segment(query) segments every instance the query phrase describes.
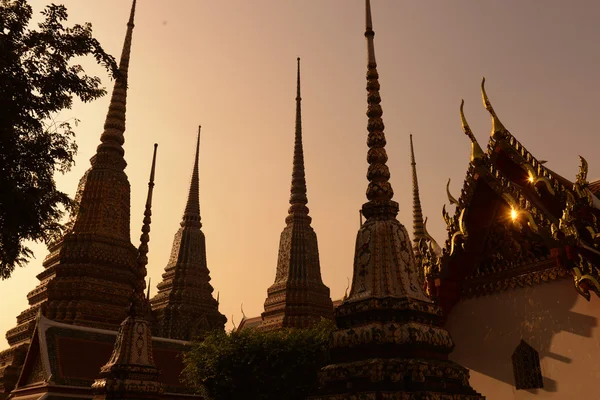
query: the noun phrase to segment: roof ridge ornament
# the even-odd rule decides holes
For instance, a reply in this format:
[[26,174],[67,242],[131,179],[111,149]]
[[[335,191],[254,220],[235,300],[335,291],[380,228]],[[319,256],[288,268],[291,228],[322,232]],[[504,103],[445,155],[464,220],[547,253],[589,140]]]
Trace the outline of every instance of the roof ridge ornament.
[[449,186],[451,182],[451,178],[449,178],[446,187],[446,193],[449,201],[451,205],[454,204],[454,205],[458,205],[459,203],[458,201],[450,192]]
[[[484,153],[466,120],[463,109],[464,105],[464,100],[462,98],[460,108],[460,115],[462,128],[464,132],[469,138],[472,144],[471,157],[470,159],[472,163],[474,160],[482,158],[484,155]],[[485,99],[484,102],[485,105]]]
[[491,136],[495,139],[501,138],[504,134],[508,132],[507,130],[501,122],[493,108],[485,90],[485,77],[482,77],[481,89],[483,104],[486,109],[490,114],[492,118],[492,125]]

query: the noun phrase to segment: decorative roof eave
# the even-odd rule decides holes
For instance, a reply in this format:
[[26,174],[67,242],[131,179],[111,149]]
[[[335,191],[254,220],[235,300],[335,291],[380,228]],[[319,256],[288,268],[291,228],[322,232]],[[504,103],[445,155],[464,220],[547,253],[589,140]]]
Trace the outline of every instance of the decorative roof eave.
[[[553,255],[557,266],[540,270],[525,280],[508,277],[500,282],[498,287],[511,287],[522,286],[530,280],[550,280],[572,274],[577,292],[589,300],[591,290],[600,296],[600,210],[593,211],[594,216],[590,217],[587,226],[574,227],[579,222],[572,214],[577,207],[576,202],[581,206],[593,207],[593,203],[585,190],[585,173],[581,172],[576,182],[580,182],[582,190],[576,191],[579,197],[570,196],[569,205],[561,219],[556,219],[527,200],[519,186],[514,184],[486,158],[474,168],[475,174],[503,200],[516,214],[515,224],[521,228],[528,226],[532,233],[541,238],[547,247],[558,251]],[[449,231],[449,238],[446,242],[441,256],[437,260],[437,268],[430,268],[427,278],[428,282],[438,281],[438,289],[451,274],[450,264],[455,255],[455,250],[459,248],[458,243],[466,252],[469,239],[466,224],[467,209],[457,209],[452,220],[454,231]],[[591,243],[583,239],[582,231],[597,240]],[[581,171],[587,166],[583,159]]]
[[556,174],[547,168],[523,146],[499,120],[493,108],[485,90],[485,78],[483,78],[481,86],[483,104],[490,114],[492,118],[492,131],[487,148],[487,154],[494,163],[497,157],[496,153],[501,149],[505,151],[509,157],[527,173],[534,187],[540,182],[544,183],[549,193],[553,194],[563,192],[567,189],[562,181],[554,175]]
[[469,279],[462,288],[461,297],[466,299],[504,291],[520,287],[526,287],[569,277],[569,273],[567,269],[557,265],[556,260],[550,257],[533,264],[523,266],[500,276],[473,278]]
[[[573,274],[577,291],[588,300],[590,289],[600,295],[600,222],[600,210],[595,207],[594,196],[588,188],[587,175],[587,163],[584,158],[577,179],[572,188],[566,188],[562,182],[568,181],[546,168],[519,143],[502,124],[493,109],[484,88],[485,79],[482,83],[482,96],[484,105],[492,117],[492,133],[487,153],[482,152],[467,123],[463,111],[464,101],[460,109],[461,122],[465,133],[471,140],[472,144],[471,158],[461,194],[457,201],[451,194],[447,185],[447,192],[450,203],[458,205],[452,217],[443,207],[442,214],[448,229],[448,237],[440,256],[425,251],[423,255],[423,264],[426,269],[427,292],[434,298],[433,285],[440,287],[441,282],[450,272],[449,265],[459,245],[465,250],[468,240],[468,230],[466,224],[469,211],[467,205],[471,203],[479,181],[483,180],[513,211],[517,224],[524,224],[542,239],[549,249],[556,249],[563,252],[555,257],[565,258],[564,253],[573,252],[568,248],[578,248],[579,260],[569,260],[568,264]],[[517,162],[529,175],[529,182],[533,183],[536,193],[541,196],[535,185],[540,182],[544,183],[551,194],[566,203],[562,218],[555,217],[542,205],[533,202],[524,195],[522,187],[514,183],[495,165],[497,148],[505,149],[520,158],[521,162]],[[592,239],[592,243],[583,243],[580,239],[580,235],[574,225],[581,222],[567,214],[575,209],[575,202],[586,203],[582,206],[594,208],[587,226],[578,229]],[[571,244],[561,239],[561,235],[571,235]],[[586,255],[597,259],[597,267]]]
[[557,243],[552,234],[553,226],[558,226],[559,221],[552,217],[532,203],[523,195],[521,188],[515,185],[499,170],[491,163],[488,157],[484,156],[475,163],[470,163],[464,187],[459,198],[457,207],[453,216],[446,212],[444,207],[442,212],[448,228],[448,237],[442,250],[441,256],[437,257],[429,254],[435,264],[429,270],[427,279],[430,283],[437,278],[447,277],[450,272],[449,264],[461,247],[466,252],[469,239],[469,229],[467,225],[469,210],[467,206],[471,201],[478,185],[482,182],[494,191],[496,195],[514,210],[517,216],[515,223],[528,226],[531,231],[542,238],[549,248],[555,248]]

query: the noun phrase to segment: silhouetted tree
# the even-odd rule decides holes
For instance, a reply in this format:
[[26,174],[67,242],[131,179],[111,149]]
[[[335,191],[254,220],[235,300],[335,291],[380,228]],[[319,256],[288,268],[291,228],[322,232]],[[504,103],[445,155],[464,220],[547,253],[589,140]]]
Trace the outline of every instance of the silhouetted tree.
[[303,399],[317,388],[318,372],[329,360],[329,338],[335,327],[332,321],[323,320],[320,324],[308,329],[284,329],[268,332],[250,329],[228,333],[221,331],[214,331],[208,334],[202,342],[194,343],[192,350],[185,355],[185,367],[183,373],[186,382],[197,388],[198,392],[215,400],[245,399],[268,400],[298,400]]
[[61,5],[50,4],[42,12],[44,19],[35,29],[27,28],[32,16],[32,9],[26,0],[0,0],[0,278],[9,278],[16,265],[23,266],[33,254],[23,243],[28,240],[49,242],[62,232],[61,216],[72,207],[72,200],[64,193],[57,190],[53,177],[55,172],[65,173],[72,167],[76,150],[73,128],[69,122],[58,123],[53,120],[61,110],[72,108],[74,95],[86,103],[107,94],[98,77],[87,75],[81,66],[72,62],[75,57],[91,55],[114,76],[117,72],[117,66],[113,57],[107,54],[92,34],[91,24],[62,26],[67,19],[67,9]]

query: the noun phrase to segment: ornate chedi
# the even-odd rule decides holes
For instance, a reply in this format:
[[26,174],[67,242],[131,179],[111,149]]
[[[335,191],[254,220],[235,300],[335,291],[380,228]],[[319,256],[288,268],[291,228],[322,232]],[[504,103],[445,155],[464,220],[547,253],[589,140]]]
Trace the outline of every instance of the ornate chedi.
[[308,214],[304,160],[302,138],[300,82],[300,60],[298,57],[295,135],[295,140],[289,214],[286,218],[286,226],[281,234],[275,282],[268,290],[268,295],[264,305],[265,310],[262,314],[262,329],[275,329],[283,327],[307,327],[323,318],[333,319],[333,305],[328,287],[323,284],[320,271],[317,237],[311,225],[311,218]]
[[11,347],[0,354],[0,393],[8,393],[13,386],[35,327],[36,317],[39,311],[47,318],[65,323],[91,327],[116,330],[125,317],[133,288],[137,251],[130,241],[130,186],[124,170],[126,166],[123,147],[124,139],[128,72],[134,24],[135,0],[132,6],[118,71],[104,127],[96,153],[91,159],[91,167],[81,179],[76,196],[78,208],[73,214],[63,237],[48,247],[50,252],[43,262],[44,270],[37,277],[41,283],[27,295],[30,307],[17,317],[17,326],[7,332],[6,337]]
[[96,380],[92,386],[95,400],[108,399],[157,399],[162,391],[162,384],[158,381],[159,371],[153,360],[151,313],[149,301],[144,295],[146,268],[148,261],[148,247],[151,218],[151,208],[157,145],[155,144],[143,224],[136,269],[136,280],[129,314],[120,326],[110,360],[100,369],[100,378]]
[[443,207],[442,214],[448,229],[448,238],[440,256],[423,249],[423,261],[426,271],[427,292],[436,299],[447,315],[462,296],[480,295],[572,276],[577,292],[589,300],[591,291],[600,294],[600,201],[590,189],[591,185],[587,180],[587,162],[582,157],[580,171],[573,183],[547,168],[544,161],[537,160],[505,127],[499,119],[485,91],[485,78],[481,85],[483,105],[491,115],[492,127],[487,151],[483,151],[472,132],[463,113],[464,101],[459,109],[463,130],[472,143],[471,159],[459,200],[449,196],[449,201],[457,206],[453,216]]
[[152,309],[157,322],[154,327],[155,335],[168,338],[188,341],[192,339],[206,331],[217,329],[223,330],[227,319],[218,310],[218,301],[214,299],[212,294],[214,290],[210,283],[210,273],[207,267],[206,257],[205,236],[201,229],[202,225],[200,216],[199,195],[199,157],[200,129],[199,127],[195,159],[187,202],[180,227],[175,236],[170,257],[163,276],[163,281],[157,285],[159,291],[151,300]]
[[399,208],[393,198],[393,190],[389,181],[390,173],[386,163],[385,139],[377,68],[374,51],[370,1],[366,0],[366,32],[368,55],[367,86],[368,118],[368,173],[367,202],[361,208],[366,219],[357,236],[352,286],[349,296],[336,310],[335,315],[338,328],[333,334],[331,346],[332,363],[321,370],[321,392],[310,399],[346,399],[483,399],[469,386],[469,370],[447,359],[454,346],[449,333],[441,327],[442,311],[424,293],[419,285],[417,267],[407,230],[396,218]]

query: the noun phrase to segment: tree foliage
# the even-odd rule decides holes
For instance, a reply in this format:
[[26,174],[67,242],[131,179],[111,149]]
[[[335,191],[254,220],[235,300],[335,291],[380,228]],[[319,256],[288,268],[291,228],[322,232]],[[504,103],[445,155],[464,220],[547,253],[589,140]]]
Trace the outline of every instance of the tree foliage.
[[51,4],[42,11],[44,19],[35,29],[27,28],[32,16],[32,9],[25,0],[0,0],[0,278],[7,279],[16,266],[23,266],[33,254],[23,243],[28,240],[49,242],[62,232],[61,216],[73,206],[70,197],[57,189],[53,177],[56,172],[65,173],[72,167],[76,150],[73,126],[68,122],[55,122],[59,111],[71,108],[75,96],[86,103],[107,94],[98,77],[87,75],[81,66],[72,62],[78,57],[90,55],[114,75],[118,72],[114,58],[106,53],[92,34],[91,24],[63,26],[68,17],[65,6]]
[[324,321],[310,329],[295,329],[291,328],[268,332],[250,329],[228,333],[217,331],[208,334],[202,342],[195,343],[190,352],[185,355],[185,367],[183,374],[186,382],[199,389],[208,391],[209,396],[215,400],[245,399],[268,400],[301,400],[316,389],[319,369],[327,363],[329,356],[329,337],[335,326],[331,321]]

